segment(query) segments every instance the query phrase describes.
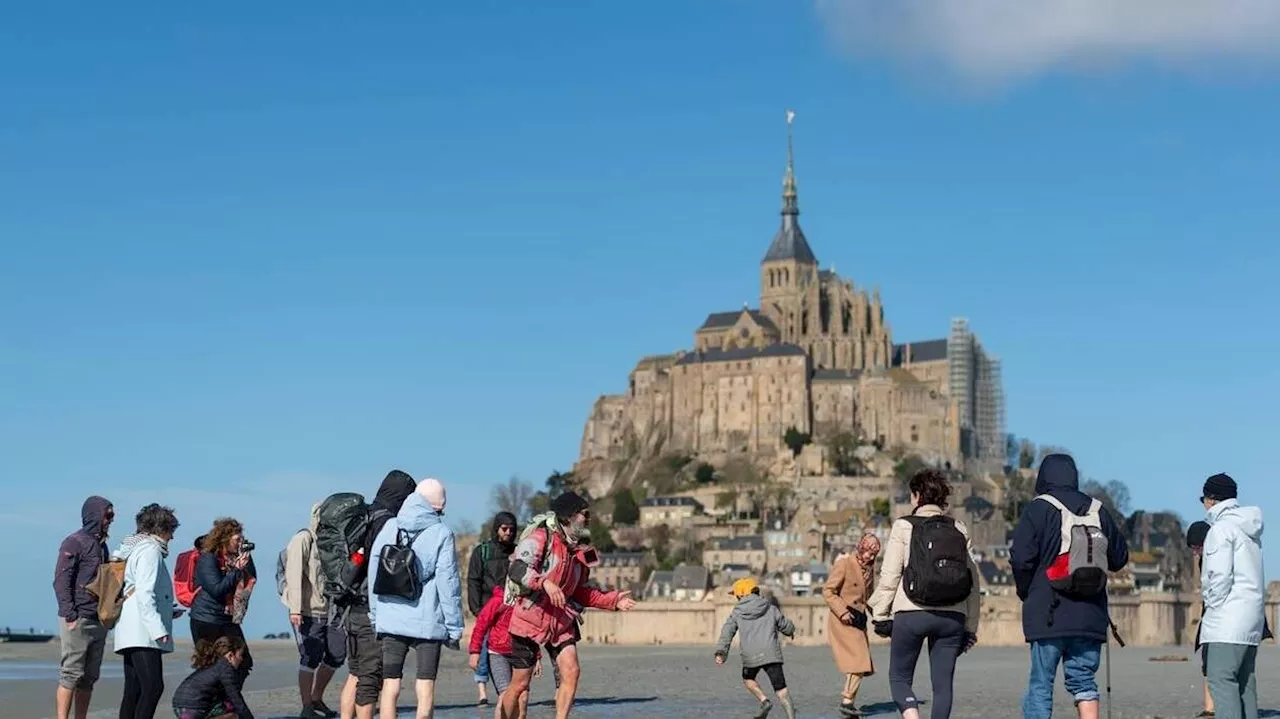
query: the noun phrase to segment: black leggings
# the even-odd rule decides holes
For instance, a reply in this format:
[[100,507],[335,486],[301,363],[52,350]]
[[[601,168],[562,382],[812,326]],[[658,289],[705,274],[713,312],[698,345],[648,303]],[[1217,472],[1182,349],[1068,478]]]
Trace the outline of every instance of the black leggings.
[[164,690],[162,653],[159,649],[141,648],[122,649],[123,661],[124,685],[119,715],[119,719],[153,719]]
[[222,637],[229,636],[238,638],[245,645],[243,659],[237,673],[239,688],[243,689],[244,683],[253,667],[253,660],[240,625],[233,623],[213,623],[200,621],[193,618],[190,623],[193,643],[197,643],[201,640],[213,642]]
[[929,645],[929,658],[932,692],[931,719],[949,719],[953,701],[953,680],[956,661],[962,649],[965,631],[965,618],[963,614],[952,612],[904,611],[893,615],[889,680],[892,697],[900,712],[918,706],[918,701],[911,686],[922,646],[927,638]]

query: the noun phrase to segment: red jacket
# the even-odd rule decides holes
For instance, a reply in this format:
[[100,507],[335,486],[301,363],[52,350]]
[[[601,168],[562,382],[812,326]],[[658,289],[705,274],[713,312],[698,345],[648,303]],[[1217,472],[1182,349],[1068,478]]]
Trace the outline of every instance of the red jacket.
[[503,655],[511,655],[511,637],[509,629],[514,608],[504,604],[504,588],[500,586],[495,588],[491,596],[482,609],[472,630],[469,646],[469,654],[480,654],[486,633],[488,637],[488,652]]
[[[578,612],[568,605],[570,599],[583,607],[615,611],[620,592],[607,592],[588,586],[589,568],[583,556],[587,547],[570,547],[560,532],[556,532],[549,538],[545,527],[534,531],[518,545],[512,557],[511,578],[531,593],[517,599],[510,623],[510,634],[533,640],[542,645],[560,646],[575,641],[579,636],[576,630]],[[555,581],[567,599],[565,608],[556,609],[542,591],[543,583],[549,579]]]

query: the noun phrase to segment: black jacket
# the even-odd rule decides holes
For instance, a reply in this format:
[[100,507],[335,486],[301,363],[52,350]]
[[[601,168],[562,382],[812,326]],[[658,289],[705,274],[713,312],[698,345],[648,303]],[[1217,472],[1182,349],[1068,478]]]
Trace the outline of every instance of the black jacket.
[[[1106,594],[1084,599],[1071,598],[1056,591],[1049,584],[1046,571],[1061,550],[1061,515],[1055,507],[1044,501],[1032,501],[1025,509],[1014,532],[1010,550],[1010,558],[1018,596],[1023,600],[1022,621],[1026,642],[1058,638],[1085,638],[1105,643],[1109,622]],[[1074,514],[1085,515],[1093,499],[1079,491],[1078,471],[1072,458],[1062,454],[1051,454],[1042,459],[1035,488],[1036,494],[1050,494]],[[1102,531],[1108,542],[1107,570],[1114,573],[1127,565],[1129,558],[1127,542],[1113,518],[1104,508],[1100,517]]]
[[473,616],[478,616],[487,602],[492,596],[494,589],[505,584],[509,568],[510,556],[514,551],[515,547],[514,541],[506,544],[499,542],[497,537],[498,527],[505,525],[516,526],[516,517],[509,512],[499,512],[495,517],[492,524],[493,537],[477,546],[473,551],[469,560],[467,574],[467,594],[468,608]]
[[368,564],[372,553],[372,545],[378,534],[387,521],[397,515],[404,502],[416,489],[416,483],[411,476],[401,470],[392,470],[384,478],[370,506],[370,524],[362,546],[364,552],[365,562],[359,566],[349,563],[343,574],[350,586],[360,586],[354,606],[366,611],[368,606],[367,573]]
[[247,705],[237,684],[237,671],[224,657],[220,657],[213,665],[195,671],[184,680],[174,692],[172,702],[175,713],[181,714],[182,710],[196,710],[202,716],[210,710],[221,705],[225,702],[230,702],[238,719],[254,719],[254,715]]
[[209,552],[201,551],[196,562],[195,575],[196,584],[200,591],[196,595],[192,603],[190,614],[192,620],[215,624],[229,624],[233,619],[227,609],[229,601],[240,580],[257,576],[252,558],[243,570],[229,567],[225,572],[219,567],[217,556]]

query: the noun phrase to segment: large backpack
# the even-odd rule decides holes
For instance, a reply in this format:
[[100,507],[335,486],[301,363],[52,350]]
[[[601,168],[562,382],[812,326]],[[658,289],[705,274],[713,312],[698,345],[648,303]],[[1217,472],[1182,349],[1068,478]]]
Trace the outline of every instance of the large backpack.
[[[275,578],[277,591],[278,596],[283,600],[287,586],[287,559],[289,547],[292,541],[292,537],[290,542],[282,549],[278,555]],[[309,554],[313,547],[315,538],[311,533],[309,529],[302,529],[297,531],[294,536],[305,533],[310,540],[309,545],[305,550],[303,557],[304,561],[309,561]]]
[[127,595],[124,591],[125,560],[113,559],[102,562],[93,580],[85,586],[86,590],[98,599],[97,611],[99,620],[105,629],[110,630],[115,626],[119,619],[124,601],[133,593],[131,589]]
[[1036,497],[1057,508],[1061,516],[1061,536],[1059,554],[1046,570],[1046,575],[1051,587],[1060,592],[1074,597],[1087,598],[1102,594],[1106,591],[1108,542],[1101,526],[1102,504],[1096,499],[1092,499],[1087,512],[1084,516],[1074,514],[1053,496],[1046,494]]
[[383,546],[379,554],[379,564],[377,573],[373,580],[373,591],[374,595],[396,597],[415,602],[421,594],[425,582],[430,580],[431,576],[423,577],[413,544],[423,530],[413,532],[402,529],[397,529],[395,541]]
[[176,560],[173,576],[175,600],[181,605],[190,609],[196,596],[200,590],[195,577],[195,568],[201,550],[193,548],[180,553]]
[[359,493],[336,493],[325,499],[320,506],[313,550],[318,553],[322,583],[322,593],[325,598],[339,606],[344,606],[359,599],[361,587],[352,585],[349,580],[351,575],[344,570],[353,557],[363,546],[370,528],[371,518],[370,507]]
[[912,526],[908,558],[902,577],[904,593],[911,602],[922,608],[951,606],[965,601],[974,589],[966,536],[956,527],[953,519],[943,516],[910,516],[905,518]]
[[[553,534],[558,530],[558,522],[554,513],[548,512],[532,518],[519,537],[517,545],[523,542],[539,529],[545,530],[547,534],[547,539],[543,546],[543,555],[535,560],[538,572],[545,572],[550,559],[550,548]],[[532,594],[508,576],[505,580],[504,589],[504,605],[513,606],[521,598]]]

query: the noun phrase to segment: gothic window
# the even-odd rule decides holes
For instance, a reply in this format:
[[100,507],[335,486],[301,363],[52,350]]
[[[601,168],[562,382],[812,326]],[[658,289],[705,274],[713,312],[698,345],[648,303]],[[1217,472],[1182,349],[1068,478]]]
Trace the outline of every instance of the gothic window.
[[911,443],[919,443],[919,437],[916,425],[911,425]]
[[808,335],[809,331],[809,313],[808,308],[803,308],[801,315],[801,333],[804,335]]
[[826,288],[821,290],[819,297],[819,308],[820,332],[826,334],[830,332],[831,309],[830,294]]

